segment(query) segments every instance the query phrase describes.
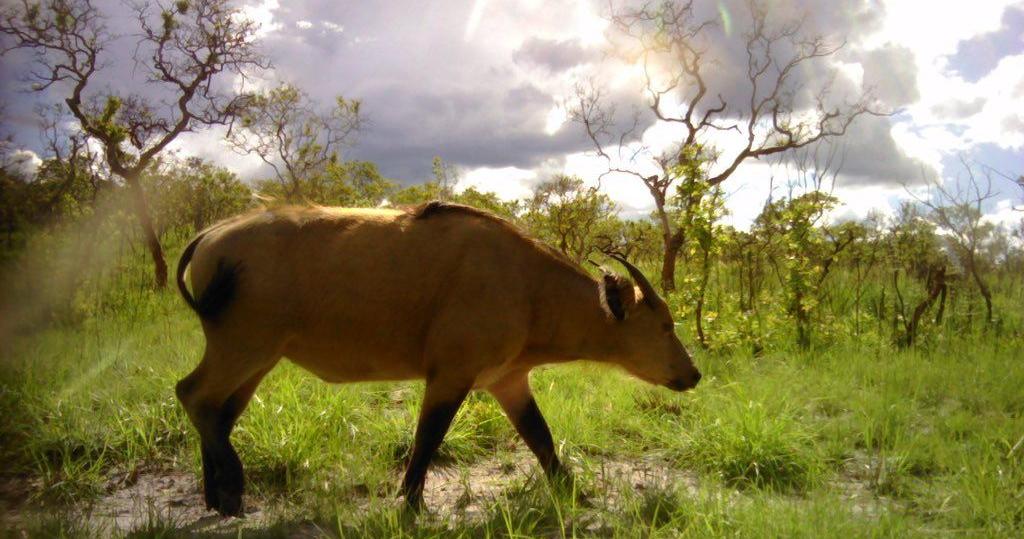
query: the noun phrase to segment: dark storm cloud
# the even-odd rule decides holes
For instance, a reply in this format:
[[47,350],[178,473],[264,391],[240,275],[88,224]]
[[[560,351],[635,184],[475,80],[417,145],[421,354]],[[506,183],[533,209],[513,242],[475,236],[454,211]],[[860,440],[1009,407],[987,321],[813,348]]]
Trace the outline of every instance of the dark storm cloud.
[[[583,65],[599,63],[604,55],[600,47],[585,47],[574,36],[557,34],[575,18],[575,4],[551,3],[533,12],[516,4],[487,3],[476,35],[464,40],[472,3],[452,1],[409,6],[406,2],[360,3],[322,2],[285,2],[274,12],[281,29],[268,36],[267,47],[278,59],[277,72],[324,99],[338,93],[362,99],[370,121],[353,156],[377,161],[385,174],[403,181],[418,181],[429,176],[431,159],[437,155],[463,166],[515,166],[528,169],[567,153],[592,149],[577,126],[567,124],[553,137],[544,132],[546,114],[569,95],[531,83]],[[745,2],[730,0],[719,3],[698,3],[698,18],[721,20],[721,9],[731,14],[731,34],[720,24],[710,46],[719,60],[709,72],[709,83],[732,104],[749,99],[744,82],[746,65],[743,38]],[[883,13],[874,1],[846,0],[826,6],[816,2],[790,0],[773,4],[773,18],[781,21],[805,11],[807,32],[823,34],[834,42],[855,41],[878,28]],[[642,105],[636,87],[609,90],[618,125],[630,125],[634,108]],[[828,65],[803,71],[794,84],[800,105],[810,105],[814,83],[829,75]],[[887,156],[898,155],[890,137],[876,137],[857,146],[884,145],[876,151]],[[849,80],[838,78],[834,95],[839,100],[859,93]],[[323,22],[343,26],[341,33],[324,30]],[[877,64],[889,60],[888,52],[871,57]],[[888,93],[904,102],[909,96],[892,90]],[[595,2],[593,12],[606,12],[606,6]],[[886,162],[865,156],[865,163]],[[307,20],[311,26],[303,29],[298,22]],[[648,117],[636,132],[651,124]]]
[[[350,157],[376,160],[385,175],[407,183],[429,177],[431,159],[436,155],[462,166],[535,168],[569,153],[592,149],[576,125],[565,125],[552,137],[544,132],[548,113],[571,96],[565,85],[558,82],[567,69],[586,79],[589,66],[599,68],[605,57],[601,46],[584,46],[572,32],[579,13],[575,2],[546,3],[532,9],[524,4],[487,2],[475,32],[466,33],[473,3],[455,0],[417,4],[394,0],[381,2],[280,1],[261,47],[274,59],[276,77],[298,85],[325,102],[340,94],[361,100],[369,121]],[[743,39],[745,3],[740,0],[698,3],[698,18],[719,20],[707,53],[718,60],[707,70],[710,87],[732,104],[747,101]],[[826,4],[807,0],[774,1],[771,16],[780,21],[806,11],[806,31],[823,34],[836,43],[850,41],[850,55],[858,40],[876,30],[884,13],[875,0],[843,0]],[[880,119],[851,132],[849,139],[861,162],[855,169],[861,177],[889,177],[907,167]],[[889,47],[879,53],[864,53],[865,78],[886,83],[880,97],[902,104],[916,95],[911,71],[890,84],[884,80],[884,69],[905,62],[905,51]],[[150,88],[125,82],[140,79],[131,60],[132,42],[130,36],[111,50],[111,66],[99,82],[127,90]],[[629,125],[633,108],[641,105],[638,88],[627,85],[608,91],[619,125]],[[813,87],[831,72],[824,64],[801,72],[793,86],[800,104],[810,104]],[[129,36],[137,31],[120,0],[101,0],[99,6],[114,17],[107,23],[113,32]],[[839,76],[834,96],[837,100],[857,95],[859,90],[851,80]],[[3,76],[6,99],[30,104],[34,98],[11,92],[11,77]],[[608,10],[603,2],[594,2],[591,11],[599,14]],[[0,63],[7,74],[13,60],[5,58]],[[730,29],[723,24],[722,13],[729,13]],[[248,0],[254,6],[263,0]]]
[[921,171],[921,163],[909,157],[898,145],[891,135],[891,123],[888,117],[864,116],[851,126],[847,135],[842,140],[847,155],[840,173],[841,183],[844,187],[874,185],[897,185],[919,178]]
[[[477,34],[465,39],[471,3],[456,2],[413,5],[402,2],[388,2],[363,5],[314,2],[304,4],[290,3],[275,13],[282,27],[266,40],[274,55],[289,62],[278,62],[277,71],[283,78],[294,81],[324,100],[337,93],[363,100],[369,123],[351,157],[376,160],[385,175],[408,183],[429,177],[432,157],[438,156],[463,166],[514,166],[530,168],[553,156],[588,148],[583,139],[565,129],[551,137],[544,132],[546,116],[563,98],[533,85],[512,59],[522,39],[503,43],[489,36],[504,14],[485,8]],[[316,31],[322,20],[343,26],[345,31],[328,36]],[[296,23],[309,20],[313,27],[304,29]]]
[[1004,11],[999,30],[979,35],[959,43],[956,53],[949,57],[949,68],[971,82],[977,82],[992,70],[1002,58],[1024,52],[1024,6],[1011,6]]
[[[166,86],[148,82],[145,67],[136,62],[136,56],[145,61],[152,50],[139,45],[140,25],[135,11],[124,0],[93,0],[93,4],[102,17],[109,39],[98,56],[99,69],[91,78],[84,94],[87,105],[101,96],[111,94],[124,96],[132,94],[141,96],[158,111],[172,113],[176,108],[177,93],[168,92]],[[41,123],[37,110],[41,107],[62,103],[70,93],[69,86],[58,83],[41,92],[30,91],[31,85],[37,81],[29,77],[29,71],[34,68],[35,55],[27,50],[15,50],[0,57],[0,88],[3,100],[7,106],[7,113],[16,129],[16,143],[37,152],[41,151],[40,132]],[[214,88],[228,88],[233,82],[229,73],[214,78]],[[147,12],[151,22],[160,18],[157,6],[153,3]],[[6,9],[10,3],[0,0],[0,6]]]
[[[918,100],[917,71],[912,50],[890,44],[873,50],[858,48],[859,40],[877,30],[884,12],[878,3],[853,0],[827,3],[792,1],[773,2],[768,18],[769,27],[804,17],[804,36],[819,35],[833,46],[847,44],[836,53],[835,59],[847,63],[859,63],[864,71],[862,86],[826,62],[808,62],[795,72],[788,88],[793,94],[796,109],[813,107],[819,90],[826,81],[832,80],[832,88],[826,99],[828,109],[857,100],[865,89],[872,88],[881,110],[890,111]],[[714,20],[718,24],[708,34],[706,57],[716,59],[704,72],[709,94],[706,105],[717,105],[719,93],[729,106],[728,112],[734,117],[744,117],[751,97],[745,36],[752,23],[744,1],[726,0],[720,3],[698,3],[696,20]],[[899,182],[901,178],[918,170],[920,163],[905,154],[890,134],[892,125],[889,118],[863,115],[857,120],[843,138],[849,156],[843,173],[846,183],[860,185]],[[773,50],[773,59],[785,61],[795,52],[784,42],[778,42]],[[761,82],[759,97],[763,96],[774,79]],[[729,24],[725,23],[724,11],[728,13]]]
[[[750,97],[750,84],[747,71],[748,65],[746,38],[751,26],[751,20],[745,0],[723,0],[718,2],[697,3],[695,20],[711,20],[717,25],[708,32],[705,57],[714,61],[705,72],[709,86],[716,93],[721,93],[728,104],[746,104]],[[834,58],[844,58],[859,40],[879,28],[884,12],[875,0],[840,0],[833,2],[815,2],[808,0],[780,0],[771,2],[767,17],[768,32],[776,31],[783,25],[802,19],[801,37],[821,36],[830,47],[841,47]],[[833,68],[828,62],[810,61],[802,64],[792,78],[789,88],[796,95],[795,104],[799,107],[812,106],[818,89],[831,75]],[[844,77],[838,77],[834,84],[832,98],[838,101],[854,97],[860,93],[853,83]],[[773,44],[772,59],[785,62],[794,55],[794,49],[785,39]],[[762,79],[761,90],[767,91],[766,79]]]
[[871,50],[852,54],[864,68],[863,85],[868,88],[872,88],[876,97],[891,107],[900,107],[917,101],[920,97],[917,85],[917,71],[913,52],[907,48],[890,44]]
[[543,67],[553,72],[564,71],[578,65],[598,60],[601,56],[599,52],[591,48],[586,48],[581,45],[578,39],[569,39],[561,41],[531,37],[524,42],[513,54],[514,62]]

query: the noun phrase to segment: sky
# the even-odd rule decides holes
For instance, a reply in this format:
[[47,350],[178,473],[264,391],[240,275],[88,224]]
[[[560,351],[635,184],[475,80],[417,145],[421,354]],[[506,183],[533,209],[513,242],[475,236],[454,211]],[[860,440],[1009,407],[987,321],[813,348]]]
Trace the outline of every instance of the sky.
[[[510,198],[527,198],[533,185],[560,173],[574,174],[593,185],[606,167],[578,125],[566,119],[565,106],[578,83],[598,84],[620,112],[643,106],[638,68],[618,59],[605,1],[577,0],[500,2],[496,0],[343,2],[328,0],[241,0],[244,15],[260,23],[261,48],[275,63],[259,83],[290,82],[325,102],[337,95],[360,99],[368,120],[356,146],[346,151],[348,158],[373,160],[385,176],[405,184],[429,180],[432,158],[438,156],[461,169],[460,189],[471,186]],[[950,183],[963,175],[960,158],[1013,177],[1024,174],[1024,3],[1019,1],[889,0],[774,0],[768,3],[777,20],[805,13],[805,30],[847,45],[823,63],[800,73],[797,88],[814,88],[833,70],[839,94],[854,95],[869,87],[892,116],[860,118],[843,139],[844,163],[836,178],[834,194],[844,202],[834,217],[854,220],[874,211],[890,212],[924,176],[933,175]],[[715,61],[707,71],[711,91],[738,101],[737,66],[743,67],[744,1],[696,2],[698,17],[715,22],[708,49]],[[722,185],[729,194],[727,221],[743,229],[759,212],[768,196],[781,195],[788,169],[778,163],[748,162]],[[0,57],[0,88],[16,143],[27,152],[39,152],[38,126],[33,107],[55,95],[26,93],[20,76],[29,60],[21,55]],[[109,65],[101,80],[109,87],[147,89],[131,81],[138,78],[131,59],[133,24],[121,0],[95,0],[113,31],[123,36],[109,49]],[[249,179],[270,174],[257,158],[233,153],[217,130],[183,136],[173,147],[182,153],[210,158]],[[645,187],[634,177],[606,175],[600,185],[628,218],[647,215],[654,207]],[[999,193],[986,208],[992,221],[1014,223],[1020,220],[1021,190],[995,173],[992,186]],[[640,142],[655,149],[670,144],[679,134],[662,122],[641,123]],[[727,154],[733,142],[725,137],[712,140]],[[642,171],[651,164],[643,160],[625,164]]]

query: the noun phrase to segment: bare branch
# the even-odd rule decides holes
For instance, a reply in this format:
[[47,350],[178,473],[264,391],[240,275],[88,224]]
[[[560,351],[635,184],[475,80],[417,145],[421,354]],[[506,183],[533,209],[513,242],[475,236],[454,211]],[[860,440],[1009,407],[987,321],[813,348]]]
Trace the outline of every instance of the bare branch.
[[[741,38],[747,56],[745,97],[731,102],[724,96],[737,94],[735,88],[713,88],[714,79],[707,76],[718,62],[711,54],[713,41],[718,39],[713,20],[698,20],[692,0],[684,0],[611,7],[611,28],[620,38],[616,52],[625,63],[642,67],[640,94],[645,100],[647,119],[683,127],[678,143],[663,151],[650,151],[635,131],[640,122],[636,116],[631,126],[615,126],[615,107],[600,88],[577,86],[574,106],[570,108],[570,118],[581,125],[597,154],[608,162],[607,174],[614,172],[632,176],[643,182],[652,196],[664,239],[666,261],[662,278],[667,290],[672,285],[669,259],[681,238],[678,227],[668,218],[665,207],[673,193],[672,185],[699,169],[704,177],[699,179],[714,187],[729,179],[744,162],[811,147],[817,143],[844,135],[851,124],[860,116],[890,114],[877,105],[869,89],[854,101],[835,105],[832,95],[835,72],[811,87],[797,77],[807,69],[838,52],[846,43],[831,43],[823,37],[806,32],[804,17],[776,24],[770,21],[768,5],[758,0],[747,0],[747,27]],[[735,132],[742,142],[738,148],[714,148],[710,142],[714,132]],[[657,176],[640,171],[653,164],[662,171]],[[819,156],[831,165],[838,164],[840,155]],[[629,159],[621,159],[627,141],[631,147]]]

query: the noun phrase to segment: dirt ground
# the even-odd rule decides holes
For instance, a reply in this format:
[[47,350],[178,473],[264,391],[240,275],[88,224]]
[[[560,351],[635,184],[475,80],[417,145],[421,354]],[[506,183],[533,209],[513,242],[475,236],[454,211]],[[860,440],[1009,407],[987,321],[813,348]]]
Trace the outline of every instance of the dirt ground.
[[[41,508],[31,503],[31,493],[39,487],[23,478],[9,477],[0,481],[0,519],[5,522],[4,528],[20,528],[19,524],[43,511],[65,511],[89,519],[96,529],[129,533],[143,529],[153,521],[170,522],[181,532],[217,535],[235,532],[240,528],[257,530],[273,524],[266,508],[268,502],[252,495],[246,495],[246,514],[244,518],[225,518],[205,509],[199,478],[193,474],[174,470],[142,469],[128,473],[122,472],[112,474],[104,495],[88,507],[67,506]],[[424,498],[434,517],[449,515],[472,519],[483,514],[489,502],[506,490],[522,483],[524,477],[538,472],[532,455],[521,449],[510,457],[481,459],[468,466],[457,468],[434,468],[428,474]],[[672,484],[682,485],[694,491],[700,486],[696,474],[674,469],[659,460],[620,460],[608,459],[590,472],[601,489],[601,505],[614,505],[623,487],[639,490]],[[315,525],[296,524],[293,537],[309,537],[317,534]]]
[[[170,523],[181,533],[215,536],[235,536],[240,529],[261,530],[274,524],[267,500],[246,494],[246,514],[244,518],[225,518],[205,509],[199,478],[193,474],[173,470],[143,469],[112,474],[106,488],[108,492],[88,507],[69,506],[41,508],[32,504],[30,495],[40,486],[23,478],[13,477],[0,478],[0,529],[19,529],[21,523],[42,511],[64,511],[88,519],[92,528],[129,534],[143,529],[152,522]],[[524,476],[539,473],[532,455],[522,448],[510,457],[481,459],[470,465],[457,468],[433,468],[428,474],[424,496],[431,518],[450,516],[471,520],[483,516],[489,503],[505,491],[522,485]],[[700,492],[700,479],[695,472],[674,468],[665,461],[655,458],[633,460],[606,458],[592,460],[591,468],[586,470],[580,462],[567,463],[571,468],[591,476],[598,491],[589,501],[601,507],[614,508],[626,488],[635,492],[672,486],[685,489],[695,496]],[[845,501],[852,502],[855,511],[873,515],[888,509],[886,500],[874,496],[852,472],[849,477],[830,486],[840,492]],[[319,529],[315,523],[297,521],[274,533],[298,538],[318,536]],[[851,462],[851,468],[865,468],[868,464]],[[368,498],[356,502],[369,504]]]

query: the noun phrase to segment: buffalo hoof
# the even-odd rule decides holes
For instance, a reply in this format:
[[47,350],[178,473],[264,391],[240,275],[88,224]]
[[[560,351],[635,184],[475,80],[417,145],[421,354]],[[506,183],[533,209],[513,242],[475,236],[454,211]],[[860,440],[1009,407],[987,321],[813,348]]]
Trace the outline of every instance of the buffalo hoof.
[[211,487],[205,487],[204,490],[204,498],[207,510],[213,510],[219,506],[219,501],[217,493],[215,488]]
[[407,489],[402,495],[404,499],[404,506],[405,512],[415,514],[421,513],[425,509],[425,505],[422,494],[422,490]]
[[561,467],[556,473],[549,476],[549,484],[551,489],[560,496],[564,496],[575,500],[582,507],[593,507],[592,496],[586,484],[575,475]]
[[228,492],[222,489],[217,489],[216,496],[218,503],[211,507],[221,515],[226,517],[228,516],[239,517],[243,516],[243,512],[242,497],[241,493],[236,493]]
[[233,470],[229,467],[223,467],[213,472],[210,483],[205,484],[204,493],[207,509],[211,509],[223,516],[242,516],[243,510],[242,501],[244,485],[240,468]]

